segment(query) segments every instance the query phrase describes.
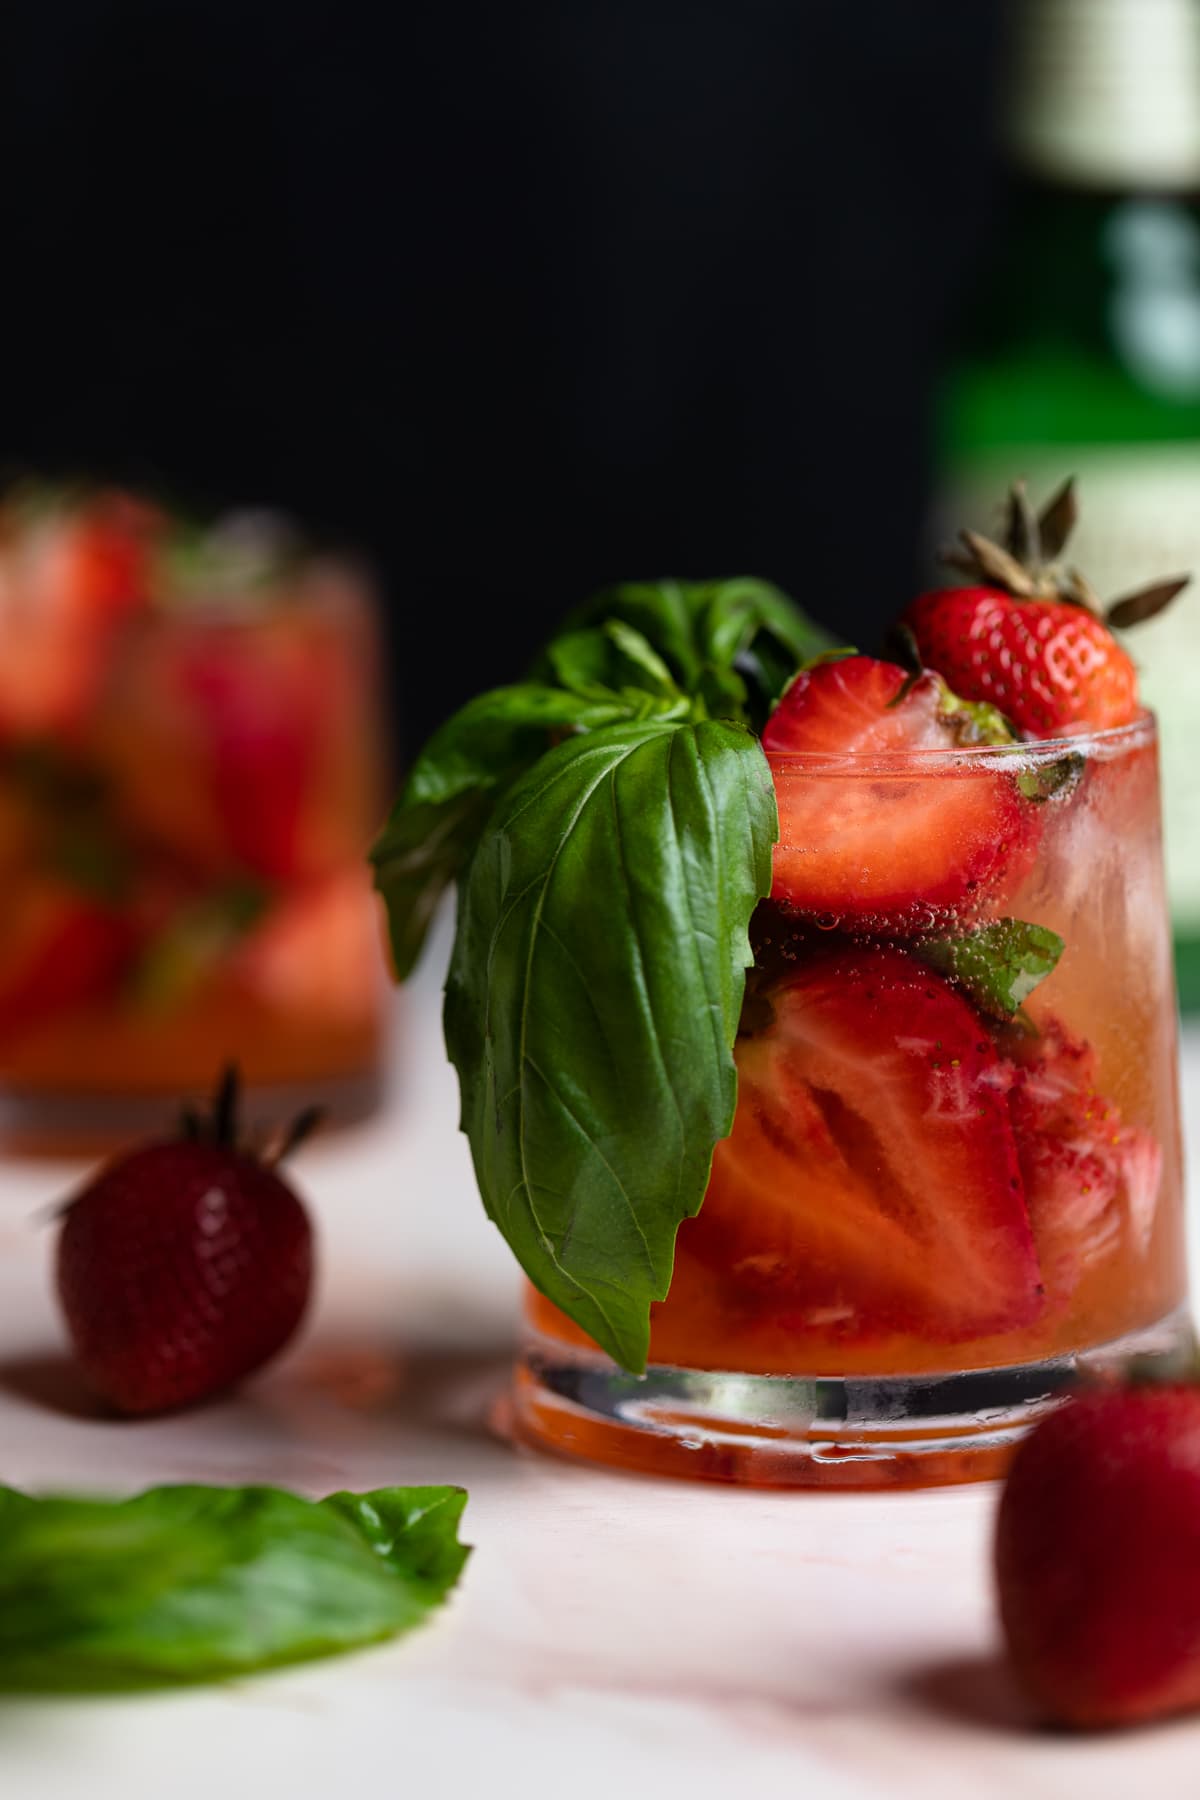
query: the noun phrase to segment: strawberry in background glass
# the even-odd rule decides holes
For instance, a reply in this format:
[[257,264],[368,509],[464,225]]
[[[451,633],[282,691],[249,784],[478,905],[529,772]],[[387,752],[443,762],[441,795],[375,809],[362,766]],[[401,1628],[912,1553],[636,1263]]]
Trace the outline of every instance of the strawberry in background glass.
[[157,551],[166,523],[158,509],[114,491],[83,497],[22,488],[0,512],[0,741],[75,734],[83,725],[107,675],[123,626],[149,604]]

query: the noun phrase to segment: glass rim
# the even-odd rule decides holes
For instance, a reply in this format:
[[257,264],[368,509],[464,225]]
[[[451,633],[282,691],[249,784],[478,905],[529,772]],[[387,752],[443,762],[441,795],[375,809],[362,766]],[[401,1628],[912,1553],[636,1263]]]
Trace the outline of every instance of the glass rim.
[[1105,761],[1131,750],[1143,747],[1157,740],[1157,719],[1152,710],[1143,708],[1134,719],[1120,725],[1051,738],[1000,744],[969,744],[880,751],[865,750],[821,751],[763,750],[772,774],[854,773],[865,774],[900,773],[930,768],[978,768],[995,772],[999,766],[1014,763],[1022,767],[1039,766],[1073,756]]

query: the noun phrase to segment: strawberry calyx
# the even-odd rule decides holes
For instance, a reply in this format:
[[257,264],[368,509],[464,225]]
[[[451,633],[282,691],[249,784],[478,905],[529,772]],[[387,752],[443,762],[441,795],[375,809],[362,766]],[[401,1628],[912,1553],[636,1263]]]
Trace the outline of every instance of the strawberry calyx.
[[1038,513],[1034,510],[1022,480],[1011,484],[1002,543],[966,528],[959,532],[957,542],[943,551],[941,561],[975,582],[1017,599],[1056,602],[1076,606],[1102,620],[1109,628],[1127,629],[1160,614],[1190,582],[1190,574],[1158,580],[1108,603],[1102,603],[1078,568],[1061,560],[1079,518],[1074,479],[1068,478]]
[[317,1104],[305,1107],[287,1124],[277,1131],[266,1144],[257,1144],[243,1135],[239,1119],[242,1082],[238,1065],[231,1060],[224,1067],[218,1079],[209,1110],[203,1110],[185,1104],[180,1117],[179,1136],[183,1141],[217,1146],[247,1156],[273,1169],[310,1137],[324,1119],[325,1109]]

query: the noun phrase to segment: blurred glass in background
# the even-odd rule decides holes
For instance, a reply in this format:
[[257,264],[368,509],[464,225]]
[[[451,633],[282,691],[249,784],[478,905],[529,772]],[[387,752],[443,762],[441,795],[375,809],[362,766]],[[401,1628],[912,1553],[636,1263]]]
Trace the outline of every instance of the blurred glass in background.
[[201,531],[126,493],[21,487],[0,506],[0,1136],[25,1146],[66,1148],[163,1123],[181,1093],[208,1089],[225,1060],[235,1059],[268,1116],[277,1116],[281,1087],[351,1117],[371,1104],[379,1062],[383,956],[364,854],[383,806],[378,649],[369,583],[353,565],[309,552],[278,518],[245,514]]
[[[1081,520],[1071,554],[1106,600],[1157,576],[1200,570],[1200,4],[1180,0],[1015,0],[1002,131],[1014,174],[1008,212],[996,232],[942,397],[938,526],[942,538],[963,524],[988,529],[1009,480],[1023,474],[1038,498],[1072,472],[1080,478]],[[1181,997],[1186,1010],[1200,1010],[1200,591],[1195,590],[1128,640],[1162,727],[1167,855]]]

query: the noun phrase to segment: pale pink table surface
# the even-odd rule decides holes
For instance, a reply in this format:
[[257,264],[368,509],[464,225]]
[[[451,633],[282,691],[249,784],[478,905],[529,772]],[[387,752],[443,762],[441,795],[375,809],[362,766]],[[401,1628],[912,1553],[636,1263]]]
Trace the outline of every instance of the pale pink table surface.
[[[6,1800],[238,1800],[261,1791],[303,1800],[316,1795],[584,1799],[784,1795],[823,1800],[1195,1799],[1200,1792],[1200,1719],[1114,1739],[1077,1740],[1030,1732],[999,1668],[987,1565],[994,1488],[893,1496],[770,1495],[623,1477],[513,1451],[485,1422],[510,1356],[517,1283],[507,1251],[481,1214],[440,1043],[437,958],[400,1004],[404,1044],[391,1103],[379,1123],[311,1148],[300,1171],[323,1231],[320,1303],[302,1344],[240,1398],[184,1417],[133,1425],[80,1415],[48,1289],[49,1234],[30,1219],[76,1172],[38,1163],[0,1163],[0,1479],[20,1486],[131,1489],[159,1480],[276,1481],[313,1493],[396,1482],[459,1482],[470,1488],[465,1535],[478,1547],[458,1595],[430,1627],[397,1645],[215,1689],[115,1700],[0,1702],[0,1795]],[[1200,1035],[1185,1043],[1185,1091],[1194,1139],[1200,1122]]]

